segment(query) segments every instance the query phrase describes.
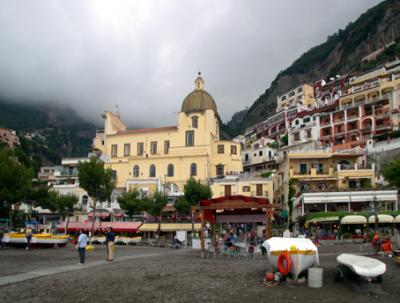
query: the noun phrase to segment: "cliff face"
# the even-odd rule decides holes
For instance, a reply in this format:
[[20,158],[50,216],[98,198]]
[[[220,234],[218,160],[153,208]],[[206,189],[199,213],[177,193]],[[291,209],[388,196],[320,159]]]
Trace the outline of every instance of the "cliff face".
[[[96,127],[91,123],[86,121],[80,117],[71,109],[65,106],[60,106],[48,104],[18,103],[5,100],[0,98],[0,127],[15,129],[20,137],[22,151],[34,161],[35,170],[41,165],[48,165],[59,164],[62,157],[86,156],[90,149],[93,136],[94,137]],[[32,138],[28,140],[23,137],[27,133],[33,134]]]
[[275,113],[276,103],[276,97],[305,82],[313,82],[320,79],[325,79],[338,74],[342,75],[356,71],[362,68],[360,64],[361,59],[373,51],[394,40],[400,41],[400,0],[387,0],[372,8],[358,18],[354,23],[350,23],[344,30],[340,30],[328,38],[326,42],[310,49],[285,70],[279,73],[271,85],[253,104],[249,109],[235,114],[227,124],[227,126],[233,136],[245,131],[243,130],[255,124],[264,120]]

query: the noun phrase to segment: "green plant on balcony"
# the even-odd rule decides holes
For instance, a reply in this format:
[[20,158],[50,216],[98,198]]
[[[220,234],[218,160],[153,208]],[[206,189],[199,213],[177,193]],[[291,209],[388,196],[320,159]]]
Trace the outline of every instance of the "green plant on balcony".
[[273,171],[266,171],[262,173],[261,173],[260,177],[265,178],[269,178],[273,173]]
[[288,134],[286,134],[280,138],[280,141],[283,146],[289,145],[288,144]]

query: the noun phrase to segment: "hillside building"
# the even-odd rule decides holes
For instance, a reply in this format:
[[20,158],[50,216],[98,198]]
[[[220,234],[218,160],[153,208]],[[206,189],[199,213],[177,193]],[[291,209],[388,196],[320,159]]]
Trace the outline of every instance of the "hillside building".
[[10,150],[17,146],[20,145],[19,137],[17,135],[15,130],[4,128],[0,128],[0,142],[3,142],[7,144]]
[[301,193],[314,192],[327,192],[332,191],[370,189],[375,187],[375,169],[374,164],[367,164],[364,151],[360,149],[344,152],[334,152],[328,148],[323,148],[313,143],[282,150],[278,160],[279,166],[278,177],[279,181],[280,199],[281,204],[285,207],[288,205],[289,196],[289,180],[297,198]]
[[400,103],[400,60],[393,63],[367,73],[351,77],[341,93],[338,109],[321,114],[320,123],[320,140],[326,146],[331,146],[335,150],[343,150],[353,148],[357,146],[364,147],[370,139],[377,135],[399,130],[400,113],[399,109]]
[[306,83],[282,95],[277,97],[277,105],[276,112],[279,112],[286,108],[311,109],[315,108],[316,104],[316,100],[314,94],[314,90],[313,85]]

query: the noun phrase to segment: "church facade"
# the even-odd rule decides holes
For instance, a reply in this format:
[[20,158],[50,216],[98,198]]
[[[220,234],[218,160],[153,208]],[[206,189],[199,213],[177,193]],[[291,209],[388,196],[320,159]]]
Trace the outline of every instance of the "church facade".
[[96,134],[93,143],[94,148],[101,153],[106,164],[113,170],[117,188],[123,188],[128,191],[136,189],[145,194],[150,194],[156,191],[160,191],[170,196],[182,196],[185,182],[192,177],[204,183],[208,183],[210,179],[232,173],[242,172],[242,165],[240,143],[220,139],[220,121],[214,99],[204,88],[204,81],[200,75],[195,80],[195,88],[183,101],[177,125],[157,128],[127,129],[119,114],[107,111],[103,114],[104,122],[104,129]]

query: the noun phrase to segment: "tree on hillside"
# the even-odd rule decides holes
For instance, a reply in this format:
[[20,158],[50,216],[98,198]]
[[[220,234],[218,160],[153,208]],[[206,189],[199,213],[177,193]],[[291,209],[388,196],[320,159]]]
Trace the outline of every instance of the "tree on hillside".
[[391,162],[385,167],[383,174],[386,180],[391,184],[395,186],[400,189],[400,160],[395,160]]
[[141,204],[142,200],[140,199],[140,195],[138,191],[134,190],[134,191],[125,192],[120,196],[117,198],[120,208],[124,210],[127,215],[131,218],[142,210],[142,206]]
[[3,208],[8,208],[10,229],[14,228],[13,227],[12,220],[12,209],[13,205],[23,200],[25,196],[29,190],[31,186],[32,178],[32,171],[28,169],[16,159],[8,149],[9,148],[2,148],[0,151],[0,202]]
[[[208,185],[201,184],[201,182],[200,181],[196,181],[194,178],[190,178],[186,183],[184,187],[184,197],[187,202],[193,207],[198,205],[199,201],[211,198],[212,196],[212,192],[210,186]],[[193,237],[194,229],[194,215],[192,210],[191,214],[192,228],[192,235]]]
[[48,205],[49,209],[58,213],[65,223],[65,234],[67,233],[67,229],[69,224],[70,217],[73,216],[75,210],[79,199],[76,195],[72,194],[67,194],[63,195],[58,193],[59,192],[50,192],[49,195],[49,200],[51,201]]
[[93,157],[87,162],[80,162],[78,166],[79,172],[78,176],[80,187],[83,188],[92,199],[92,208],[93,216],[91,230],[93,235],[94,231],[94,225],[96,218],[96,210],[97,202],[102,201],[108,201],[111,199],[111,195],[115,185],[112,175],[112,171],[108,168],[104,168],[104,163],[97,157]]
[[162,209],[166,206],[168,202],[168,198],[160,192],[156,192],[152,197],[144,198],[142,201],[142,208],[151,215],[157,217],[158,219],[157,238],[159,241],[160,235],[160,231],[162,216]]

